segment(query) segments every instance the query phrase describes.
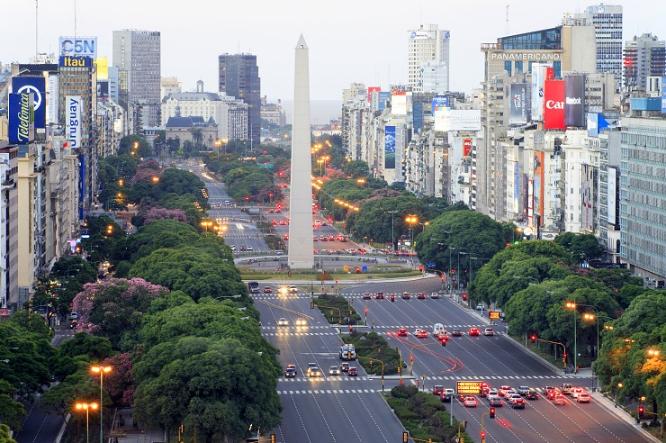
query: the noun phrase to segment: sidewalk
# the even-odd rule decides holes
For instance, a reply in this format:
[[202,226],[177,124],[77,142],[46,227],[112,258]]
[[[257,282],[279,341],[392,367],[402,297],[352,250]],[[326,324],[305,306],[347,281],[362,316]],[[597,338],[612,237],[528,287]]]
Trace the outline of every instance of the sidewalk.
[[605,395],[599,392],[594,392],[590,394],[595,400],[612,414],[629,424],[637,430],[650,441],[657,443],[662,443],[659,439],[653,435],[636,423],[636,419],[629,414],[621,405],[617,405],[614,401],[610,399]]
[[115,443],[149,443],[166,441],[166,437],[163,431],[159,430],[151,430],[145,431],[138,428],[134,423],[132,413],[132,409],[120,409],[115,416],[109,440]]

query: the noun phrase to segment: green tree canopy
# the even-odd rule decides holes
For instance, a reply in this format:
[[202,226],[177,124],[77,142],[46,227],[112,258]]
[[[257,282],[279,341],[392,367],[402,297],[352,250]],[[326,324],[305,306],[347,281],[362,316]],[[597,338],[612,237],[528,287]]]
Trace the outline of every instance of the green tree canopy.
[[579,261],[585,260],[589,260],[601,257],[605,252],[603,247],[594,235],[590,234],[577,234],[569,232],[558,235],[555,239],[555,243],[559,244],[569,251],[574,258]]

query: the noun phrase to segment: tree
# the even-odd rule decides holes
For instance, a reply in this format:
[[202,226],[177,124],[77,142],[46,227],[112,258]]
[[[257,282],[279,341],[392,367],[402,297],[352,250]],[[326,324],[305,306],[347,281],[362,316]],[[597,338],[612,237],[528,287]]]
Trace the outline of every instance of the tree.
[[10,428],[6,425],[0,423],[0,443],[16,443],[16,440],[15,440],[10,436],[11,432]]
[[557,236],[554,241],[559,244],[569,251],[578,261],[589,260],[598,258],[604,255],[605,251],[595,236],[591,234],[578,234],[567,232]]
[[[423,220],[423,210],[422,201],[409,193],[396,196],[365,200],[358,213],[350,214],[347,220],[347,226],[354,238],[361,241],[365,239],[380,242],[389,242],[396,243],[400,237],[409,233],[409,227],[404,220],[407,215],[415,214]],[[390,237],[393,232],[393,238]]]
[[[477,268],[482,261],[489,260],[504,246],[504,242],[502,226],[487,216],[477,212],[468,210],[451,210],[434,219],[416,239],[416,250],[420,259],[425,263],[433,263],[435,269],[444,270],[455,267],[458,278],[462,280],[464,275],[468,273],[471,265]],[[459,252],[461,256],[458,262]]]
[[[7,381],[0,378],[0,423],[4,423],[15,429],[19,429],[22,425],[22,421],[26,413],[25,408],[21,402],[16,400],[16,389]],[[2,433],[0,430],[0,443],[2,442]]]
[[152,207],[145,213],[144,218],[144,224],[149,224],[155,221],[165,219],[175,220],[182,223],[187,223],[187,216],[182,209],[170,209],[158,207]]
[[130,135],[122,138],[119,144],[118,153],[120,155],[126,154],[138,158],[147,158],[152,156],[152,149],[144,137],[136,135]]
[[195,228],[190,225],[173,220],[157,220],[154,222],[143,226],[133,235],[127,240],[127,253],[129,258],[133,261],[148,255],[157,249],[164,248],[173,248],[193,243],[200,239],[200,236]]
[[345,162],[342,166],[342,171],[353,178],[368,177],[369,173],[368,163],[360,160],[354,160],[349,162]]
[[36,286],[36,290],[33,300],[33,305],[39,305],[52,303],[57,312],[63,316],[68,314],[73,297],[82,290],[83,284],[93,281],[97,279],[97,270],[87,261],[78,255],[67,255],[61,257],[53,266],[48,278],[41,279]]

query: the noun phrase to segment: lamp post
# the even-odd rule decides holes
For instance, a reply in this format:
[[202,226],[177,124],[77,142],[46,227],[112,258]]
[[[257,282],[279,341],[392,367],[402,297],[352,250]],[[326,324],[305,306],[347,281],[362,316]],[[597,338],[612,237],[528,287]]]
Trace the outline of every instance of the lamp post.
[[85,411],[86,423],[86,443],[89,443],[89,410],[96,411],[98,408],[98,403],[94,402],[89,403],[83,402],[76,402],[74,409],[78,412]]
[[388,211],[388,212],[391,216],[391,248],[394,252],[395,250],[394,229],[394,215],[398,213],[398,211],[396,210]]
[[104,374],[109,374],[112,370],[112,366],[107,366],[95,365],[90,368],[91,373],[94,375],[99,375],[100,379],[100,433],[100,443],[103,443],[103,389],[103,384]]
[[414,249],[413,248],[413,229],[416,224],[419,224],[419,217],[416,215],[407,215],[405,218],[405,223],[407,223],[410,229],[410,248]]
[[577,373],[577,305],[574,298],[574,301],[567,301],[565,305],[566,308],[572,310],[574,315],[574,373]]

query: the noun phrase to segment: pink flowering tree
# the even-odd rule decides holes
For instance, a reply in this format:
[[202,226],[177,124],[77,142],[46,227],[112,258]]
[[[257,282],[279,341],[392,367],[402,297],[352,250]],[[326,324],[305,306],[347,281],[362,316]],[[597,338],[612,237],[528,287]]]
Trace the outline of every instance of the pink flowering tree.
[[183,223],[187,223],[187,216],[182,209],[169,209],[161,207],[156,206],[149,209],[145,214],[144,221],[144,225],[152,222],[157,220],[166,219],[170,219],[178,221]]
[[154,160],[148,160],[143,162],[138,166],[135,174],[131,182],[136,183],[144,181],[151,181],[153,177],[159,177],[161,173],[161,169],[158,162]]
[[125,348],[124,342],[131,343],[140,324],[142,316],[148,309],[153,299],[168,292],[165,287],[153,284],[141,278],[124,279],[112,278],[85,284],[82,291],[76,295],[73,301],[73,311],[79,312],[79,322],[77,328],[80,332],[86,332],[107,337],[116,348],[120,347]]
[[111,373],[105,377],[104,384],[107,392],[115,407],[128,407],[132,406],[134,396],[135,382],[132,371],[133,364],[131,353],[120,353],[104,360],[102,364],[111,366],[113,369]]

